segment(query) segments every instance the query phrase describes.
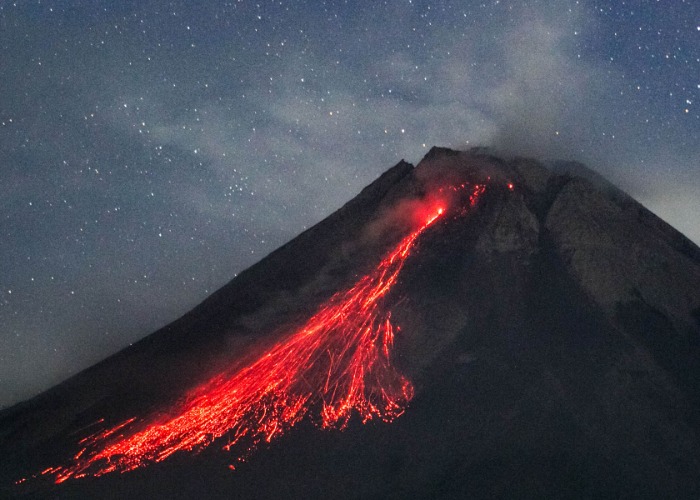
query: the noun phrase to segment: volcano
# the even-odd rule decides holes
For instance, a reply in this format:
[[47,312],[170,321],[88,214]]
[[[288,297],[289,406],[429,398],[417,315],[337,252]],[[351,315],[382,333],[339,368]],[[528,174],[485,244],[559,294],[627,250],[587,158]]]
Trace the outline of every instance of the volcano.
[[499,158],[483,148],[463,152],[434,147],[417,166],[400,161],[332,215],[255,264],[178,320],[46,392],[0,413],[0,496],[24,498],[401,498],[700,497],[700,248],[593,171],[578,163]]

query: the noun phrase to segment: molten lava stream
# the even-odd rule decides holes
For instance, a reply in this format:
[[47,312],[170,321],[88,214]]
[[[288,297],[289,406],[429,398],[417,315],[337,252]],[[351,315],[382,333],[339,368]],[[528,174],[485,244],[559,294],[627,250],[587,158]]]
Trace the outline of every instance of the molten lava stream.
[[[443,214],[444,208],[436,208],[427,218],[421,227],[403,239],[370,274],[363,276],[352,288],[335,294],[300,328],[274,345],[258,359],[230,376],[218,376],[193,392],[193,396],[168,421],[151,423],[141,430],[129,431],[136,418],[81,440],[83,447],[69,466],[48,468],[40,474],[51,475],[57,484],[71,478],[98,476],[115,471],[124,472],[165,459],[177,451],[200,450],[222,436],[228,436],[228,443],[224,448],[229,450],[244,438],[247,444],[238,456],[240,460],[262,440],[269,441],[297,423],[312,409],[320,408],[317,422],[323,428],[344,428],[355,410],[364,422],[376,418],[388,422],[401,415],[414,393],[413,385],[392,365],[390,355],[394,339],[394,328],[390,321],[390,312],[380,309],[380,301],[394,285],[416,239]],[[474,197],[482,193],[475,188]]]

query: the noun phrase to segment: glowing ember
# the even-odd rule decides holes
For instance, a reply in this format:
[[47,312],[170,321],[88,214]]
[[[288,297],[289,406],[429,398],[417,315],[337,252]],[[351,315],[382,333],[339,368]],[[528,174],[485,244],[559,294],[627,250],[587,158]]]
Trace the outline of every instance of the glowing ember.
[[[226,451],[238,444],[242,449],[237,456],[240,461],[262,440],[269,442],[286,431],[309,413],[322,428],[344,428],[355,411],[364,423],[374,418],[389,422],[401,415],[414,394],[413,385],[392,365],[391,356],[395,329],[390,320],[391,312],[381,308],[381,300],[394,285],[414,243],[421,233],[445,213],[445,207],[434,206],[421,227],[403,239],[370,274],[362,277],[352,288],[335,294],[300,328],[274,345],[255,361],[229,376],[218,376],[195,390],[188,401],[169,420],[152,422],[129,420],[80,441],[82,447],[69,466],[48,468],[39,474],[52,476],[57,484],[74,477],[97,476],[116,471],[124,472],[165,459],[178,451],[198,451],[219,438],[227,436]],[[486,187],[478,184],[469,196],[471,206]]]

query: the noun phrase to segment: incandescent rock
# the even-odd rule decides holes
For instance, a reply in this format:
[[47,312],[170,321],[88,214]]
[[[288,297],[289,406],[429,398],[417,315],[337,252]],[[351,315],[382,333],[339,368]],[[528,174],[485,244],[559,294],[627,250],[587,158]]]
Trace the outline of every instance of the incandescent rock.
[[[483,148],[464,152],[434,147],[416,167],[401,161],[336,212],[244,272],[178,321],[36,398],[0,413],[0,497],[53,497],[246,498],[550,498],[699,498],[700,490],[700,249],[593,171],[573,162],[545,165],[533,159],[501,159]],[[433,196],[452,203],[447,217],[431,226],[417,241],[385,303],[396,326],[392,361],[413,382],[416,397],[393,423],[351,421],[345,431],[320,431],[306,419],[229,472],[229,455],[221,450],[225,437],[199,454],[178,453],[168,460],[131,472],[50,484],[46,477],[15,485],[14,481],[69,459],[78,449],[77,441],[96,421],[112,425],[137,414],[163,415],[194,386],[245,361],[259,341],[277,338],[309,316],[335,292],[349,288],[405,236],[415,204]],[[476,201],[462,194],[480,184],[486,188]]]

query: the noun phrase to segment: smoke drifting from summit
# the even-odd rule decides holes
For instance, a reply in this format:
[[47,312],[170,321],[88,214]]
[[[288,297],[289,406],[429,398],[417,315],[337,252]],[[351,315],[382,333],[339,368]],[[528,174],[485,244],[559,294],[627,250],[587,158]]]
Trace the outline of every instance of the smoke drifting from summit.
[[0,112],[0,162],[3,166],[0,277],[0,408],[22,400],[111,354],[183,314],[248,266],[332,212],[400,158],[415,163],[434,145],[462,149],[486,144],[507,154],[580,160],[599,171],[699,243],[700,165],[697,1],[677,6],[602,4],[587,0],[552,2],[413,2],[378,2],[359,10],[341,3],[284,5],[240,2],[219,5],[136,3],[98,9],[90,4],[50,5],[24,1],[0,8],[3,108]]

